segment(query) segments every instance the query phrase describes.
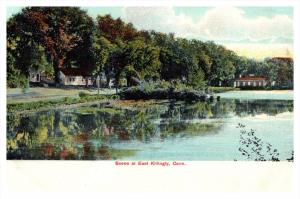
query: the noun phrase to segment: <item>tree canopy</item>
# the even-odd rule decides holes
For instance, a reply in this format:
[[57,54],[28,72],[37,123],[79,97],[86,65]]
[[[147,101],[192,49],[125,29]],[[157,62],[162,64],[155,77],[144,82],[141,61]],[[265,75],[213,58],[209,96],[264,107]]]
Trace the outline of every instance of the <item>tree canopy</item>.
[[69,67],[73,62],[79,67],[93,67],[92,48],[92,34],[94,30],[94,24],[92,19],[86,12],[79,8],[75,7],[58,7],[54,8],[50,7],[29,7],[23,9],[21,12],[11,17],[7,23],[7,37],[8,43],[13,44],[13,48],[9,45],[7,46],[8,50],[15,58],[14,68],[20,70],[23,75],[28,76],[32,65],[35,61],[35,66],[41,67],[44,64],[37,62],[38,60],[35,55],[45,56],[48,62],[50,62],[55,72],[55,79],[58,83],[58,72],[59,68]]
[[26,7],[19,13],[8,19],[7,26],[7,81],[9,87],[19,87],[28,84],[28,78],[31,70],[42,70],[55,77],[55,82],[59,84],[59,69],[71,67],[83,68],[91,72],[94,77],[105,74],[108,86],[109,80],[114,79],[117,88],[121,85],[120,79],[126,79],[127,86],[134,85],[132,79],[150,81],[162,80],[169,81],[176,80],[198,89],[208,86],[218,86],[219,84],[231,86],[235,78],[241,75],[247,75],[251,74],[268,77],[270,81],[275,81],[281,84],[288,85],[293,82],[293,62],[288,62],[271,59],[260,61],[239,56],[232,51],[211,41],[204,42],[196,39],[189,40],[177,37],[172,33],[167,34],[155,31],[137,30],[133,24],[124,22],[121,18],[114,19],[111,15],[97,16],[94,21],[83,9],[75,7]]

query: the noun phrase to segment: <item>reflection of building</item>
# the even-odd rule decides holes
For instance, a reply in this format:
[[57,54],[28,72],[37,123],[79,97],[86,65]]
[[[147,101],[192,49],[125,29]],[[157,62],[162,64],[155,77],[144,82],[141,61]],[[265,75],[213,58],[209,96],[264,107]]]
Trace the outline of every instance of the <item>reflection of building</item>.
[[237,78],[234,83],[234,87],[263,87],[267,86],[267,78],[265,77],[259,77],[252,75],[248,75],[250,76],[241,77]]
[[76,68],[66,68],[60,70],[60,80],[62,85],[88,86],[93,85],[92,78],[90,74],[86,69]]

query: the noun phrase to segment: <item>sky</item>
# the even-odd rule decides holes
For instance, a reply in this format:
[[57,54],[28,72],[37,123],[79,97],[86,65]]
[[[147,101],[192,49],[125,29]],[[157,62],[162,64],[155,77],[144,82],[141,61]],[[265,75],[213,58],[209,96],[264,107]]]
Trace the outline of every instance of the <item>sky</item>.
[[[199,39],[205,41],[212,40],[219,44],[221,44],[243,56],[259,59],[276,56],[293,56],[293,7],[83,7],[94,19],[98,15],[110,14],[115,18],[119,17],[126,22],[131,22],[137,29],[154,30],[166,33],[174,32],[176,36],[191,39]],[[7,9],[7,18],[20,11],[21,7],[11,7]]]

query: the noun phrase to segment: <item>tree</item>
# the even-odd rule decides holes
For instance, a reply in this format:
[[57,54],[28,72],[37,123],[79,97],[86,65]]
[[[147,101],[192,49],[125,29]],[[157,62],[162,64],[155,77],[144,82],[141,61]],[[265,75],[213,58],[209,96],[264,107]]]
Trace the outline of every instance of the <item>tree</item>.
[[192,64],[193,60],[193,59],[192,55],[188,52],[186,48],[184,48],[180,40],[179,41],[175,40],[174,35],[172,34],[167,35],[159,34],[155,34],[156,46],[157,44],[160,48],[161,75],[162,79],[167,80],[167,81],[176,79],[179,80],[184,81],[187,79],[188,75],[188,67]]
[[188,84],[194,88],[199,89],[201,89],[205,87],[206,86],[205,77],[204,73],[201,68],[196,68],[198,69],[191,70],[189,76],[188,80]]
[[225,47],[218,45],[217,45],[213,42],[205,42],[203,49],[205,52],[205,54],[209,56],[212,61],[211,68],[208,80],[208,85],[218,86],[220,82],[222,82],[226,84],[224,85],[229,85],[231,81],[233,81],[235,76],[235,72],[236,66],[233,64],[236,62],[234,62],[236,55],[235,53],[231,51],[226,49]]
[[92,63],[89,63],[91,59],[90,54],[92,34],[94,25],[91,17],[88,16],[87,13],[79,8],[73,7],[26,7],[22,11],[8,20],[7,27],[8,38],[17,41],[16,51],[20,56],[16,58],[16,63],[23,73],[28,76],[28,62],[31,62],[33,57],[28,50],[29,49],[35,46],[43,46],[47,58],[52,63],[55,74],[55,82],[59,83],[59,69],[65,67],[75,62],[80,67],[91,67]]
[[278,86],[285,87],[292,87],[293,85],[293,60],[288,58],[274,58],[272,59],[267,59],[265,60],[268,65],[269,73],[269,78],[271,82],[274,81],[275,81]]
[[122,41],[118,41],[118,42],[112,50],[109,57],[109,64],[108,62],[106,69],[107,67],[108,71],[111,71],[114,76],[115,80],[115,83],[116,93],[118,93],[118,89],[120,85],[120,80],[123,69],[126,67],[126,54],[124,53],[125,45]]
[[109,40],[108,41],[105,37],[98,35],[100,34],[95,34],[94,36],[93,49],[95,61],[94,69],[94,74],[96,75],[99,82],[97,82],[98,92],[99,95],[99,89],[101,81],[101,72],[103,71],[104,67],[108,62],[109,56],[113,46]]
[[126,59],[126,65],[131,66],[132,66],[135,71],[139,74],[137,78],[144,79],[155,79],[159,77],[160,64],[159,57],[159,50],[158,48],[151,45],[146,44],[143,40],[133,40],[135,41],[130,41],[125,47],[124,51]]
[[55,77],[55,82],[59,84],[59,73],[62,68],[72,67],[83,68],[97,77],[104,71],[108,87],[111,77],[115,78],[116,91],[120,85],[120,79],[127,78],[127,86],[131,86],[140,80],[153,80],[162,79],[168,81],[175,81],[186,84],[196,88],[202,88],[207,85],[212,86],[217,86],[221,84],[227,86],[231,85],[235,77],[251,74],[270,77],[270,81],[275,81],[283,85],[292,85],[293,79],[293,64],[291,60],[287,61],[270,59],[263,61],[259,61],[238,56],[232,51],[211,41],[205,42],[194,39],[190,40],[176,37],[174,33],[165,34],[153,31],[138,30],[130,23],[126,23],[119,18],[115,19],[110,15],[98,16],[95,22],[84,10],[74,7],[27,7],[9,19],[7,23],[7,72],[8,86],[23,86],[28,85],[28,77],[31,70],[43,70]]
[[209,76],[211,72],[211,67],[212,63],[211,58],[207,55],[206,55],[204,51],[201,50],[201,51],[196,54],[197,64],[199,70],[201,70],[204,76],[204,79],[207,80],[209,79]]
[[189,71],[188,80],[188,84],[194,88],[201,89],[205,87],[206,85],[206,81],[210,72],[211,62],[209,57],[202,51],[200,51],[200,52],[194,55],[194,61],[191,65],[190,63],[188,70]]
[[127,42],[131,40],[132,40],[138,36],[138,32],[133,26],[133,24],[123,22],[120,18],[114,19],[109,15],[105,15],[103,16],[97,16],[97,26],[100,31],[101,35],[108,39],[109,41],[113,43],[117,43],[118,40],[122,40],[123,42]]
[[11,87],[21,87],[25,88],[28,87],[29,79],[28,79],[30,71],[35,71],[40,69],[46,71],[49,75],[53,74],[51,72],[52,65],[47,60],[44,48],[33,40],[17,38],[9,38],[7,42],[7,73],[8,85]]
[[128,65],[124,68],[123,72],[126,79],[127,85],[127,87],[129,87],[136,84],[140,80],[140,76],[138,72],[138,71],[135,70],[134,66],[130,65]]

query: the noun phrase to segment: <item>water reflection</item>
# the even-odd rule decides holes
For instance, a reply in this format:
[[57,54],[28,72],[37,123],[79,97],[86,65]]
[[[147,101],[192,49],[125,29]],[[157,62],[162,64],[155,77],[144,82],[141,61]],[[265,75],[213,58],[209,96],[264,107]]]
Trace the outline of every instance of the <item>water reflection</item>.
[[139,102],[127,101],[119,101],[112,104],[98,104],[86,107],[82,107],[63,111],[59,110],[54,110],[24,115],[7,115],[7,159],[74,159],[91,160],[98,159],[107,160],[133,156],[139,151],[134,149],[119,149],[111,147],[117,143],[125,143],[135,141],[146,144],[154,140],[179,139],[186,137],[212,135],[217,134],[222,127],[224,118],[236,116],[240,117],[253,116],[260,114],[275,115],[280,113],[293,111],[293,101],[267,100],[252,100],[248,101],[233,99],[224,99],[219,102],[209,103],[195,103],[189,104],[182,102],[156,101]]

